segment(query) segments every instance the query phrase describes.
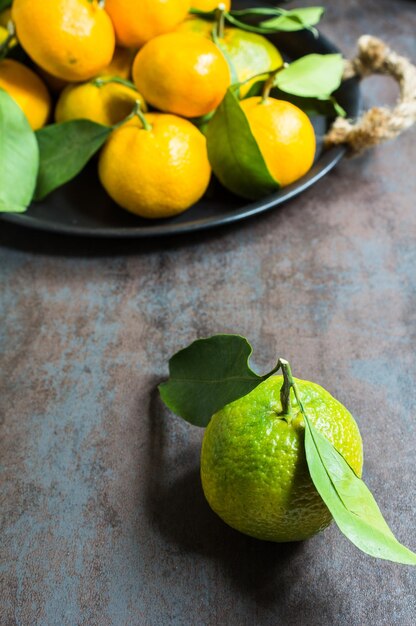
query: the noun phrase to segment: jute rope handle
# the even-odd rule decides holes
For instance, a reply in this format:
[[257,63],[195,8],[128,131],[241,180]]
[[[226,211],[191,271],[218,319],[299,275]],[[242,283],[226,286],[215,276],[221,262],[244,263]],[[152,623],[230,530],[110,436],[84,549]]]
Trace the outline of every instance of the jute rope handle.
[[345,62],[344,80],[355,76],[361,78],[375,74],[380,74],[393,77],[398,83],[400,88],[400,95],[397,105],[392,109],[381,107],[374,107],[367,111],[354,123],[344,118],[338,117],[325,137],[325,145],[330,146],[342,144],[347,144],[351,156],[360,154],[366,150],[383,142],[394,138],[412,126],[416,121],[416,68],[409,60],[393,51],[380,39],[365,34],[358,41],[358,54],[353,60]]

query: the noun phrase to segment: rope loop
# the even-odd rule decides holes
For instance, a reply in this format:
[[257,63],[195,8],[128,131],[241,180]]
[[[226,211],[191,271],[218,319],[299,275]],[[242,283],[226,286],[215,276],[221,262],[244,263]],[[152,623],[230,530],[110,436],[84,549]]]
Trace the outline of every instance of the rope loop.
[[378,74],[390,76],[399,84],[400,92],[399,100],[393,109],[382,107],[374,107],[365,112],[355,123],[344,118],[338,117],[333,124],[325,138],[325,146],[344,144],[348,146],[350,155],[354,156],[360,154],[366,150],[387,140],[393,139],[416,123],[416,67],[406,58],[399,55],[388,47],[382,40],[365,34],[358,41],[358,53],[355,58],[345,63],[344,80],[354,77],[363,78],[372,75]]

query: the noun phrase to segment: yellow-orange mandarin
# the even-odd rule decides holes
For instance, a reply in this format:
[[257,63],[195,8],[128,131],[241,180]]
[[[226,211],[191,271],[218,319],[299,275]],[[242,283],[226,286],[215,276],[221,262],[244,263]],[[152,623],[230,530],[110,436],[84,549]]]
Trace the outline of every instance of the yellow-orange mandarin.
[[101,72],[111,62],[115,47],[115,38],[114,29],[109,16],[97,0],[43,0],[35,2],[31,0],[14,0],[12,7],[12,17],[15,24],[18,39],[29,56],[42,68],[54,76],[67,81],[82,81],[93,77]]
[[141,95],[134,88],[115,82],[108,82],[98,86],[92,82],[68,85],[62,92],[57,103],[55,114],[56,123],[76,119],[87,119],[105,125],[112,126],[122,121],[133,111],[136,101],[140,102],[142,110],[147,110]]
[[202,11],[207,11],[207,12],[215,10],[218,6],[223,5],[225,8],[225,10],[230,10],[231,6],[231,0],[193,0],[191,3],[193,8],[198,9]]
[[174,32],[157,37],[145,45],[139,52],[133,64],[133,80],[146,101],[158,109],[190,118],[203,116],[214,110],[220,103],[224,97],[231,80],[229,68],[224,56],[213,42],[199,35],[192,33]]
[[99,177],[108,194],[123,208],[142,217],[155,219],[173,216],[183,212],[199,200],[207,188],[210,179],[211,169],[208,159],[205,137],[191,122],[173,115],[152,113],[145,116],[146,129],[138,119],[131,120],[113,132],[100,155],[99,164]]
[[259,97],[253,97],[241,101],[241,107],[246,115],[252,131],[268,168],[273,177],[283,186],[288,185],[297,180],[307,172],[313,164],[316,148],[316,140],[313,127],[307,115],[300,109],[289,102],[268,98],[264,101]]
[[173,30],[186,17],[191,5],[190,0],[135,0],[106,0],[106,8],[114,24],[118,44],[125,47],[139,48],[156,36]]
[[40,77],[36,75],[33,71],[21,63],[11,59],[5,59],[0,62],[0,88],[4,89],[16,102],[24,112],[32,128],[36,130],[45,125],[49,117],[51,106],[51,100],[47,89]]

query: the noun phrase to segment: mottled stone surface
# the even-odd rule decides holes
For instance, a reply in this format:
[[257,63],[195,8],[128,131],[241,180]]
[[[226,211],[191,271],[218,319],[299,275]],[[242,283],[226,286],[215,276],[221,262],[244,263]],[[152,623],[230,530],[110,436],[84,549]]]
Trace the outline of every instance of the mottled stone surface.
[[[154,387],[166,374],[168,356],[195,338],[220,331],[246,334],[255,346],[255,363],[260,369],[269,366],[279,354],[290,359],[296,375],[320,382],[349,407],[358,420],[366,446],[365,477],[398,538],[416,550],[415,516],[416,294],[416,131],[400,139],[356,161],[344,161],[335,171],[295,201],[275,211],[238,226],[190,238],[153,242],[110,243],[54,239],[0,225],[1,328],[2,500],[1,624],[29,626],[206,626],[315,626],[412,626],[415,615],[415,574],[411,568],[377,561],[358,552],[334,527],[302,545],[269,545],[244,537],[226,527],[209,509],[202,496],[198,476],[198,458],[201,433],[162,409]],[[367,31],[386,38],[396,49],[416,59],[416,3],[403,0],[336,0],[323,3],[329,8],[322,29],[351,56],[357,36]],[[366,103],[393,103],[397,91],[386,79],[370,79],[365,85]]]

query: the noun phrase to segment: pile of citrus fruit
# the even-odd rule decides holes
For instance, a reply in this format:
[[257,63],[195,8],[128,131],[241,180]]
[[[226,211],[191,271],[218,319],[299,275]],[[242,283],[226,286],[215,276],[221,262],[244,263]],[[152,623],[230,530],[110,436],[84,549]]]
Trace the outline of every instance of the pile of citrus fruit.
[[[306,114],[290,102],[270,97],[267,85],[262,95],[253,95],[253,84],[272,75],[284,66],[282,56],[275,46],[263,35],[224,24],[222,18],[232,3],[214,0],[49,0],[14,0],[1,15],[0,38],[3,53],[0,62],[0,87],[8,93],[24,112],[32,128],[37,130],[48,124],[83,119],[114,128],[99,155],[98,171],[100,180],[106,191],[120,207],[146,218],[170,217],[188,209],[204,195],[210,182],[213,165],[207,147],[210,121],[232,86],[237,85],[239,102],[269,174],[278,187],[290,184],[305,174],[313,163],[316,147],[314,130]],[[190,14],[191,8],[212,13],[208,15]],[[21,49],[21,61],[13,52],[14,47]]]

